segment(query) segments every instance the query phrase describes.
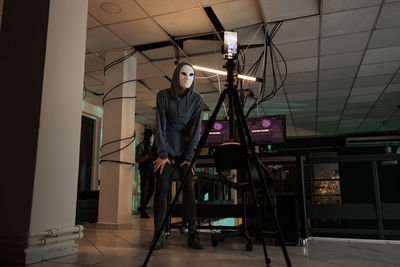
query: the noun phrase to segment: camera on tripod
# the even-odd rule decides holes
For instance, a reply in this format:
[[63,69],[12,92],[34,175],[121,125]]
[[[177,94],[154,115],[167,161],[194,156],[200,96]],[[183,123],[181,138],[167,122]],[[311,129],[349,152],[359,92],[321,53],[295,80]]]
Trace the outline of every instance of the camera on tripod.
[[225,59],[232,59],[237,57],[237,48],[238,50],[237,41],[237,32],[229,31],[224,31],[224,43],[222,47],[222,52],[224,60]]

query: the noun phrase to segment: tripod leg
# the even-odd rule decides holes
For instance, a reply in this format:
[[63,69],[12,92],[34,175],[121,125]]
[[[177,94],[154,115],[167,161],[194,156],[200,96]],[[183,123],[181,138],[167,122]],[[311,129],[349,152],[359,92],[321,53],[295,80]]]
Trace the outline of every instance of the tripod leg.
[[268,255],[265,244],[265,240],[263,234],[263,223],[260,210],[260,206],[258,205],[253,177],[252,176],[250,165],[250,161],[248,151],[248,140],[246,140],[243,126],[246,122],[241,119],[240,115],[241,107],[238,103],[237,94],[236,92],[230,92],[230,97],[232,97],[235,105],[234,106],[236,112],[237,122],[238,133],[242,150],[242,152],[246,157],[246,165],[248,176],[250,186],[250,190],[256,211],[257,225],[257,229],[258,233],[262,239],[263,245],[263,249],[265,261],[268,267],[270,265],[271,261]]
[[[261,168],[255,149],[248,126],[246,122],[244,114],[242,109],[240,105],[239,98],[236,91],[234,92],[235,96],[234,98],[235,102],[235,106],[239,124],[242,130],[238,133],[243,135],[243,131],[247,138],[247,143],[254,160],[256,163],[257,172],[261,182],[264,194],[267,196],[268,204],[268,210],[272,217],[278,234],[278,238],[280,242],[283,255],[284,255],[285,260],[288,267],[291,267],[291,262],[284,243],[283,236],[281,229],[274,210],[274,204],[271,198],[266,182],[263,178],[264,177]],[[245,139],[243,136],[241,139]]]

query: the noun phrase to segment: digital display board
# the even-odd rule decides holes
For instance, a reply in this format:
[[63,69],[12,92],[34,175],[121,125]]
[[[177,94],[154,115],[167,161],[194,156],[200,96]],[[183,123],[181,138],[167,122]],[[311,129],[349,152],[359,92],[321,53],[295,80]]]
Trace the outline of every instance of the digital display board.
[[[285,115],[276,115],[274,116],[270,116],[254,118],[250,118],[246,120],[249,129],[252,136],[253,143],[260,145],[277,144],[281,144],[285,143],[286,137],[286,124]],[[208,138],[207,138],[205,146],[216,146],[222,143],[233,141],[229,137],[229,120],[216,120],[210,132]],[[208,121],[202,121],[201,128],[201,135],[202,135],[206,125]]]

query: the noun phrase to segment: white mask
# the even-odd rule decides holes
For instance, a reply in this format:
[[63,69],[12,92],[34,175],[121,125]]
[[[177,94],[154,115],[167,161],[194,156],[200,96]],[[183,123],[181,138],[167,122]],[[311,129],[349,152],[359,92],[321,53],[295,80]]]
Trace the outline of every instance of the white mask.
[[193,82],[194,78],[194,71],[192,67],[188,65],[184,65],[181,69],[179,75],[179,83],[181,87],[185,89],[190,88]]

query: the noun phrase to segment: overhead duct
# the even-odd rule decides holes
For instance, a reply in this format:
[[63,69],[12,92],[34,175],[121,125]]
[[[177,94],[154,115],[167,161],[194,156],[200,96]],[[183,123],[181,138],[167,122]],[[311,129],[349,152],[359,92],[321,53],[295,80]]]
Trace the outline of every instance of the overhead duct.
[[345,139],[345,143],[346,147],[370,147],[391,146],[399,146],[400,144],[400,136],[398,135],[393,135],[391,136],[381,136],[359,137],[348,137]]

